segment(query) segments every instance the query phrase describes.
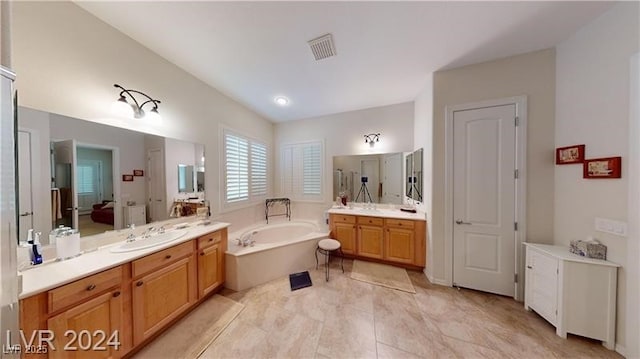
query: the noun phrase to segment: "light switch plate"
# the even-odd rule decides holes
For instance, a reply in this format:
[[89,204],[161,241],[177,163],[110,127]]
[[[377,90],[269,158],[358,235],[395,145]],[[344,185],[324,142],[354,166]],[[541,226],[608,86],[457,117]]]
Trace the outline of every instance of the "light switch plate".
[[625,237],[627,234],[627,223],[625,222],[608,219],[603,218],[599,218],[595,217],[595,230],[598,231],[608,233],[619,236]]

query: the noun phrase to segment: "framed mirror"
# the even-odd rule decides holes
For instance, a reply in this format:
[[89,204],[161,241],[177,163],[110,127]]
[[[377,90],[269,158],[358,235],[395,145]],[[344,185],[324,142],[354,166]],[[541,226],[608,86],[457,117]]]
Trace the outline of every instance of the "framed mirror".
[[337,197],[346,196],[349,202],[393,203],[402,204],[403,170],[402,172],[403,158],[403,153],[384,153],[386,154],[341,156],[334,156],[333,161],[333,200]]
[[[136,225],[167,219],[175,201],[184,201],[194,207],[204,205],[204,171],[204,146],[187,141],[157,136],[18,106],[18,127],[19,131],[18,152],[26,154],[20,161],[20,178],[29,178],[21,183],[17,206],[31,215],[18,218],[20,227],[18,239],[23,241],[29,228],[42,233],[43,244],[47,244],[49,231],[59,225],[66,225],[78,229],[83,237],[109,230],[125,228],[132,220],[126,213],[144,211],[144,216],[136,216]],[[184,165],[184,192],[179,190],[180,174],[179,165]]]

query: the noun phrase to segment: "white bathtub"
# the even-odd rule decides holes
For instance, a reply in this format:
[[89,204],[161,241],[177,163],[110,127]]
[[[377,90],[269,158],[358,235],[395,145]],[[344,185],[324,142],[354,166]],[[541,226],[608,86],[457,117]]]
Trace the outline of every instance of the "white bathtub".
[[[321,230],[318,225],[311,222],[301,221],[288,222],[249,227],[229,234],[226,254],[226,278],[225,287],[238,291],[243,290],[270,281],[288,274],[303,271],[315,265],[315,249],[319,240],[328,237],[328,231]],[[245,247],[238,244],[238,239],[251,232],[258,232],[251,237],[255,241],[255,245]]]

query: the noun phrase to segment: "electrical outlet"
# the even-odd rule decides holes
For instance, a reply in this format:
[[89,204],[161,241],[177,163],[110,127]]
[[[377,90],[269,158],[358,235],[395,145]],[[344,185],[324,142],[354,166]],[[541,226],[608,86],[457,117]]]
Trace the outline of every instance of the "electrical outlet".
[[619,236],[623,236],[623,237],[627,235],[627,224],[628,223],[609,219],[599,218],[595,218],[595,230],[598,231],[613,234]]

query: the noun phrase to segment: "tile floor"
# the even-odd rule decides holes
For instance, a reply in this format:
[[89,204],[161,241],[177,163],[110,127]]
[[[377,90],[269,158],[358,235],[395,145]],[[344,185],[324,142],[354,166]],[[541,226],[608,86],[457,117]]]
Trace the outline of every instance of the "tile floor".
[[221,294],[244,304],[245,308],[203,354],[201,358],[459,358],[622,358],[617,353],[607,350],[597,341],[570,335],[567,340],[557,337],[553,327],[534,313],[525,311],[522,304],[509,298],[468,290],[460,290],[430,284],[422,272],[408,272],[417,292],[413,294],[385,288],[349,279],[352,261],[345,261],[345,274],[341,273],[337,263],[332,264],[329,283],[325,282],[323,268],[309,270],[314,286],[290,292],[288,276],[241,292],[224,290]]

